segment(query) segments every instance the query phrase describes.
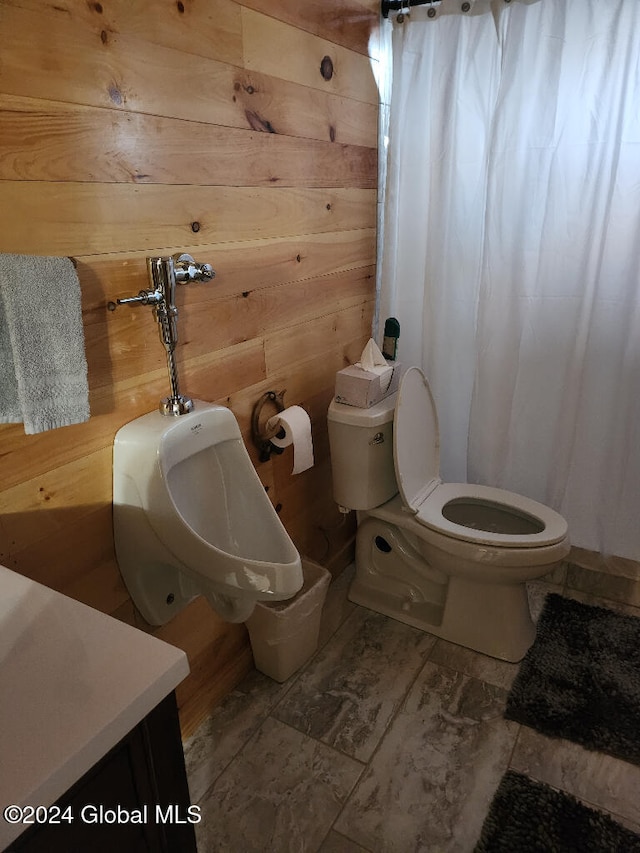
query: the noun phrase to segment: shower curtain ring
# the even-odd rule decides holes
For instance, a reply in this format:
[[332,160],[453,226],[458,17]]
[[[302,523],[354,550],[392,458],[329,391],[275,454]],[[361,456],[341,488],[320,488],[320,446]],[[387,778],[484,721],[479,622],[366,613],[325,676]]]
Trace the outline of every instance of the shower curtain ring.
[[406,0],[406,12],[404,11],[405,7],[405,0],[401,0],[400,5],[400,9],[396,19],[398,23],[403,23],[406,17],[410,17],[411,5],[410,0]]

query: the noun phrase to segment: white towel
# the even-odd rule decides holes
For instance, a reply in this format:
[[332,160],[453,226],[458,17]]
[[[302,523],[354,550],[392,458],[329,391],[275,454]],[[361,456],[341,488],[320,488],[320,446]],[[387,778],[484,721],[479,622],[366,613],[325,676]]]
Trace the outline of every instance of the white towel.
[[25,433],[31,434],[89,420],[87,369],[81,309],[81,290],[75,269],[69,258],[0,254],[0,423],[24,422]]

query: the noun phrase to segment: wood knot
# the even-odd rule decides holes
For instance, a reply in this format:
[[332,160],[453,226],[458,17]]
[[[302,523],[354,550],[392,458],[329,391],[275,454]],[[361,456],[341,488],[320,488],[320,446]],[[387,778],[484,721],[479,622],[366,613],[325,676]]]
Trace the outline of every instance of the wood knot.
[[116,85],[112,84],[109,88],[109,96],[113,103],[119,106],[121,106],[123,102],[123,98],[122,94]]
[[253,111],[245,110],[245,115],[250,126],[253,130],[263,132],[272,133],[276,133],[276,132],[269,120],[263,118]]
[[320,68],[320,72],[323,79],[327,81],[331,80],[334,72],[334,69],[332,59],[327,55],[322,58]]

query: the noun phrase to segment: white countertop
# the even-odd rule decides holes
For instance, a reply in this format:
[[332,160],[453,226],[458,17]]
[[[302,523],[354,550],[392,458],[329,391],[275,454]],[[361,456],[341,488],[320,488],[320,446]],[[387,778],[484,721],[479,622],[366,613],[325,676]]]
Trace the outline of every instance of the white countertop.
[[6,823],[1,814],[6,805],[51,805],[177,686],[190,671],[184,651],[0,566],[0,851],[26,828]]

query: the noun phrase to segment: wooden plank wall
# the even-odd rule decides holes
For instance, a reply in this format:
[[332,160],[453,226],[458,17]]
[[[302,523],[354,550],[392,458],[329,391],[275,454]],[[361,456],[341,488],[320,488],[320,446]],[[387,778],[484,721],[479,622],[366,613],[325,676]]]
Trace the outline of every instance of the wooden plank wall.
[[[374,296],[377,157],[377,94],[367,49],[377,27],[378,0],[0,0],[0,252],[75,257],[81,283],[92,417],[88,423],[27,437],[21,425],[0,425],[0,563],[146,630],[129,597],[115,562],[112,523],[112,439],[119,426],[154,408],[169,391],[163,351],[150,307],[107,308],[108,303],[147,287],[145,257],[186,251],[217,269],[215,282],[178,288],[180,344],[177,353],[182,391],[229,406],[236,415],[261,478],[299,550],[338,573],[352,556],[353,525],[338,514],[332,500],[326,421],[336,370],[355,359],[369,336]],[[156,634],[187,650],[193,673],[178,691],[183,727],[186,733],[250,668],[251,658],[245,627],[225,624],[200,599]],[[287,388],[286,403],[304,405],[312,419],[317,464],[311,471],[291,477],[291,449],[268,463],[259,463],[248,436],[252,406],[266,390]]]

